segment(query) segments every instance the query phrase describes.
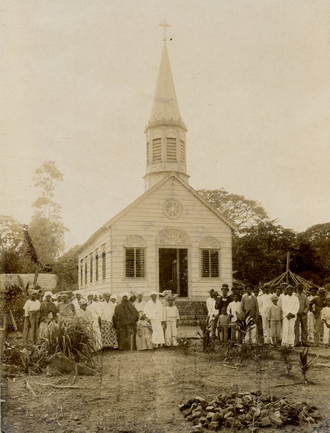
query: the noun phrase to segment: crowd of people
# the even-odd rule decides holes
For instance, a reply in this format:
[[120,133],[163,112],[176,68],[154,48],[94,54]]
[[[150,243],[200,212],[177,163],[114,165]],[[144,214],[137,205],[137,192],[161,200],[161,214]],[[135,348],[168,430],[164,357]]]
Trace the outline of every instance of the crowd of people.
[[110,348],[122,350],[151,350],[163,345],[167,347],[178,345],[177,336],[177,331],[179,320],[179,312],[175,304],[176,295],[172,295],[170,291],[162,292],[163,300],[159,301],[159,293],[154,291],[149,294],[150,299],[144,302],[144,293],[140,292],[131,293],[125,292],[121,293],[120,298],[106,291],[101,295],[88,294],[86,299],[80,291],[63,291],[54,295],[51,291],[43,294],[40,290],[29,289],[29,298],[23,307],[25,317],[23,333],[23,338],[26,344],[30,343],[34,344],[46,338],[49,332],[56,332],[56,324],[61,321],[67,323],[76,319],[86,326],[86,330],[91,328],[94,345],[96,351],[106,348]]
[[262,288],[248,284],[244,287],[232,289],[230,296],[228,284],[223,284],[221,289],[222,295],[211,288],[210,295],[206,302],[207,312],[207,329],[211,338],[218,338],[222,342],[232,341],[237,342],[261,342],[275,345],[280,344],[290,346],[313,346],[324,345],[327,349],[329,345],[330,315],[330,294],[323,288],[314,287],[307,291],[301,283],[294,287],[283,282],[280,286],[262,286]]

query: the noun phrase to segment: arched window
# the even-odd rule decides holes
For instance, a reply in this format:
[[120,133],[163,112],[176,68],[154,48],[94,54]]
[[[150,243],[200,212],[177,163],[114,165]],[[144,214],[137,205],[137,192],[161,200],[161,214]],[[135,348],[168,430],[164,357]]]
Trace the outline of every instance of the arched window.
[[171,133],[169,133],[166,138],[167,150],[167,161],[175,161],[177,160],[176,143],[176,138],[175,134]]
[[201,278],[218,278],[220,274],[219,270],[220,246],[217,240],[211,237],[207,237],[201,240],[199,247],[201,252],[200,258],[201,256]]
[[152,141],[153,145],[153,162],[161,161],[162,154],[161,149],[161,136],[162,135],[158,134],[154,136]]
[[135,235],[128,236],[124,245],[125,247],[125,276],[129,278],[141,278],[145,276],[145,250],[146,244],[143,238],[139,236]]
[[168,245],[185,246],[189,244],[189,242],[185,234],[180,231],[176,229],[163,229],[158,235],[156,240],[156,244],[164,245]]

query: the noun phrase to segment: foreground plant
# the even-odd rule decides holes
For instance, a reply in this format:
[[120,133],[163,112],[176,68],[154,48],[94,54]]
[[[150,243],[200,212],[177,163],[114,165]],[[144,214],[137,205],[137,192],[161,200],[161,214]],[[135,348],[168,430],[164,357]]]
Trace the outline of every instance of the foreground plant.
[[285,365],[287,370],[287,374],[289,375],[293,367],[292,357],[296,352],[293,347],[289,346],[280,346],[275,349],[279,352],[281,358]]
[[308,360],[308,353],[309,349],[308,348],[304,348],[302,352],[299,353],[299,361],[298,366],[300,370],[302,375],[303,375],[304,383],[308,383],[307,376],[307,372],[313,368],[313,364],[315,363],[315,358]]

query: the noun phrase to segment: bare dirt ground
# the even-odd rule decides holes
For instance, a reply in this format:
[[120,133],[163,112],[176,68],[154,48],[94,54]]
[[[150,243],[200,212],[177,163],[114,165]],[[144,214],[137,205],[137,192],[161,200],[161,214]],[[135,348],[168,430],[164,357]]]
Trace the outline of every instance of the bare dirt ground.
[[[271,393],[276,396],[289,396],[296,400],[305,401],[318,407],[322,418],[318,425],[323,424],[330,416],[330,368],[325,366],[318,367],[308,373],[308,378],[316,384],[287,386],[272,388],[276,385],[283,384],[287,385],[303,381],[296,366],[291,376],[287,378],[284,364],[276,359],[265,359],[257,363],[247,359],[239,371],[224,367],[218,353],[202,353],[200,342],[194,341],[187,354],[177,348],[140,352],[105,351],[97,356],[97,362],[103,372],[95,377],[82,377],[64,376],[48,377],[44,374],[28,376],[2,378],[2,397],[5,401],[2,406],[2,433],[101,433],[105,432],[124,433],[153,433],[178,432],[187,433],[191,431],[192,425],[186,421],[178,408],[179,404],[197,395],[208,399],[227,391],[253,391],[259,389],[267,394]],[[279,429],[260,429],[259,432],[312,432],[316,427],[304,425],[299,427],[289,426]],[[72,385],[80,389],[56,389],[45,384],[65,386]],[[318,363],[329,364],[329,360],[319,358]],[[28,388],[26,379],[36,395]],[[220,432],[230,432],[227,428]]]

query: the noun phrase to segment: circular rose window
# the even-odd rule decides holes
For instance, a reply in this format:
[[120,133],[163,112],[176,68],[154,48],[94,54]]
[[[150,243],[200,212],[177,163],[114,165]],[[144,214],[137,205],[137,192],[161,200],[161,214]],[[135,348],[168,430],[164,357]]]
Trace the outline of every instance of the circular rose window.
[[182,211],[182,207],[180,203],[177,201],[172,199],[165,202],[163,210],[165,215],[165,216],[171,219],[174,219],[180,216]]

